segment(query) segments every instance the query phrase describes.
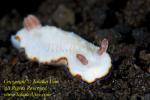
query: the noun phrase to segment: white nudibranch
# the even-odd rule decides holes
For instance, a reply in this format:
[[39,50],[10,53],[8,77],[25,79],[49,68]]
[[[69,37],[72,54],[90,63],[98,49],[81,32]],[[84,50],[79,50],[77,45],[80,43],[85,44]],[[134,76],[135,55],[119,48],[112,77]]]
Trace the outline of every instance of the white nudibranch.
[[108,40],[104,38],[101,42],[101,46],[97,46],[91,43],[90,43],[79,36],[72,32],[68,32],[53,26],[42,26],[38,18],[32,15],[28,15],[24,20],[23,22],[24,28],[18,31],[16,35],[11,36],[11,41],[14,47],[18,49],[24,48],[25,52],[26,55],[29,59],[38,61],[39,63],[52,64],[61,64],[66,65],[73,76],[80,76],[82,80],[87,81],[85,82],[91,83],[95,81],[96,79],[100,79],[107,75],[110,71],[111,67],[111,59],[109,55],[106,51],[108,47]]

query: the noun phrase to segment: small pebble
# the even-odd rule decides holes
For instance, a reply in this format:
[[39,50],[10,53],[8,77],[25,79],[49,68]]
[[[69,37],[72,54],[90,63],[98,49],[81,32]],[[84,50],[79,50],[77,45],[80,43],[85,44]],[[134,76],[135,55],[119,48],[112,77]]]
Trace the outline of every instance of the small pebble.
[[69,24],[74,24],[75,18],[75,16],[72,10],[68,8],[63,5],[60,5],[56,10],[53,15],[52,18],[54,21],[55,23],[56,21],[56,24],[60,25],[58,26],[63,26]]

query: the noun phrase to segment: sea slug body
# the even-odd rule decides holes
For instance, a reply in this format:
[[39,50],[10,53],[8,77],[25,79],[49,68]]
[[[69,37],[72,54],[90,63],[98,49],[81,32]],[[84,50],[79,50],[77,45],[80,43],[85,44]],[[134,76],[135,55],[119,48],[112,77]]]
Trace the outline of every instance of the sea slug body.
[[24,48],[25,52],[25,53],[29,59],[38,61],[39,63],[52,64],[64,64],[69,69],[70,73],[74,76],[78,75],[81,76],[81,79],[89,83],[93,82],[97,79],[99,79],[105,76],[110,72],[111,66],[111,59],[108,53],[106,52],[108,47],[108,40],[104,38],[101,42],[101,46],[97,46],[91,43],[90,43],[79,36],[72,32],[68,32],[61,29],[57,28],[54,26],[42,26],[40,23],[39,19],[33,15],[28,15],[24,20],[23,22],[24,28],[23,28],[16,33],[16,34],[11,37],[12,45],[18,49]]

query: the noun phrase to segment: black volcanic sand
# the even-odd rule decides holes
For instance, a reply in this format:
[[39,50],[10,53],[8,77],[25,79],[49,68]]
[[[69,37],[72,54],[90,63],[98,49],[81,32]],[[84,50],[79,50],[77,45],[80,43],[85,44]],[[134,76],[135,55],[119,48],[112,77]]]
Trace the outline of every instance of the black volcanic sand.
[[[52,94],[50,97],[5,97],[1,96],[0,100],[39,100],[45,98],[44,100],[70,100],[82,99],[86,100],[90,99],[101,100],[150,100],[150,5],[150,0],[89,0],[85,1],[81,0],[45,0],[43,1],[37,0],[37,4],[35,4],[34,0],[19,2],[20,4],[12,6],[5,12],[1,13],[0,20],[0,78],[1,84],[5,79],[12,80],[23,80],[27,79],[31,80],[36,79],[43,79],[47,80],[51,79],[55,79],[59,81],[59,84],[53,85],[48,85],[48,88]],[[109,46],[108,51],[110,53],[112,60],[112,67],[111,74],[102,80],[98,80],[92,84],[88,84],[84,82],[78,78],[71,76],[66,67],[62,66],[55,66],[40,64],[36,62],[30,61],[25,56],[24,52],[18,52],[12,45],[10,41],[10,36],[18,31],[22,26],[23,18],[27,15],[32,13],[37,16],[41,21],[43,25],[53,25],[61,28],[68,31],[73,31],[82,37],[91,42],[98,45],[100,40],[104,38],[108,38],[109,42]],[[1,93],[5,92],[1,90]]]

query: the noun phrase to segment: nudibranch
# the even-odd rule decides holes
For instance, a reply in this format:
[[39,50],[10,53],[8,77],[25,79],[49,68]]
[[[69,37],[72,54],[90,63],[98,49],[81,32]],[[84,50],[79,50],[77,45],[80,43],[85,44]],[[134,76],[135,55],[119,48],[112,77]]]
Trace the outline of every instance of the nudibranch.
[[11,41],[14,47],[18,49],[19,49],[23,48],[28,59],[35,60],[40,63],[49,64],[62,64],[66,65],[73,76],[80,76],[82,80],[86,82],[91,83],[98,79],[100,79],[107,75],[110,71],[111,67],[111,59],[108,53],[106,52],[108,47],[108,40],[104,38],[101,42],[100,46],[97,46],[91,43],[72,32],[68,32],[54,26],[42,26],[39,20],[36,16],[32,15],[29,15],[25,18],[24,19],[23,24],[24,28],[23,28],[16,33],[16,35],[11,36]]

